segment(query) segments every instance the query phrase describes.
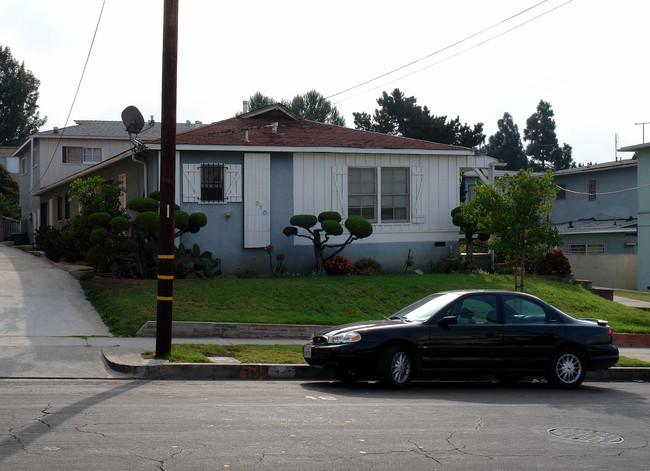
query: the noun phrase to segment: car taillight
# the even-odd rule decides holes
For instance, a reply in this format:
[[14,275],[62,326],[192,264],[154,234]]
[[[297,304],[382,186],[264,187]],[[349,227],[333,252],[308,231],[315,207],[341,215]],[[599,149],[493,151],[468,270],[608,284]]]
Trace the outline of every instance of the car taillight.
[[611,327],[610,327],[606,333],[607,335],[611,336],[613,335],[613,331]]

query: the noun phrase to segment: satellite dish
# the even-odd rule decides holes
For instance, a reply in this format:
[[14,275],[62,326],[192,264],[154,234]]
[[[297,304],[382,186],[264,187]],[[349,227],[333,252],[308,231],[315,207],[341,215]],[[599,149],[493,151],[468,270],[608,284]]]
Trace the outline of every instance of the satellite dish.
[[142,115],[138,109],[134,106],[129,106],[123,110],[122,115],[122,120],[126,127],[126,130],[130,133],[137,134],[143,129],[144,125],[144,119]]

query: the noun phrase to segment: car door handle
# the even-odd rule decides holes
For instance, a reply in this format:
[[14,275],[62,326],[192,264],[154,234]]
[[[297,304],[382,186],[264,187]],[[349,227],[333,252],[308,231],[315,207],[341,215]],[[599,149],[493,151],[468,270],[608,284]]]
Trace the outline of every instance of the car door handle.
[[497,333],[497,331],[488,331],[487,334],[488,337],[491,337],[496,335]]

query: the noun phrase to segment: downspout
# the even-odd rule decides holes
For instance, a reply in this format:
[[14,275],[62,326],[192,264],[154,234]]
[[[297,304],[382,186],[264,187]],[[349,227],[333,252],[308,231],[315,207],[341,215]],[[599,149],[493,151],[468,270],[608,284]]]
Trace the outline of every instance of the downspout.
[[147,160],[140,160],[136,159],[136,153],[134,150],[132,153],[132,158],[133,162],[143,165],[144,179],[144,186],[143,184],[144,191],[144,195],[146,198],[149,194],[148,189],[148,167],[146,161]]
[[[29,200],[28,207],[33,208],[33,203],[34,195],[33,197],[34,187],[34,139],[33,135],[30,139],[30,160],[29,165],[32,167],[28,169],[30,176],[30,191],[28,196]],[[28,235],[33,242],[34,238],[34,234],[37,222],[37,218],[40,219],[40,213],[36,213],[35,210],[31,208],[31,213],[33,214],[31,224],[32,222],[32,227],[29,227],[29,218],[27,223]],[[40,203],[36,208],[40,211]],[[41,170],[39,165],[39,171]],[[40,197],[39,199],[39,204],[40,202]]]

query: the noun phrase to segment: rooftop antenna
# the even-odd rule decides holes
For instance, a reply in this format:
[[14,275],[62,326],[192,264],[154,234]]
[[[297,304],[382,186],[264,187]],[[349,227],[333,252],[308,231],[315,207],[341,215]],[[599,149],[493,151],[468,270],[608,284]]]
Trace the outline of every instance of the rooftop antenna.
[[128,106],[123,111],[121,115],[124,124],[128,133],[130,141],[133,143],[136,153],[143,151],[146,147],[144,143],[137,139],[137,135],[142,131],[145,121],[140,111],[134,106]]
[[635,125],[642,125],[643,129],[643,139],[642,143],[645,143],[645,126],[646,124],[650,124],[650,122],[638,122],[640,123],[635,123]]

